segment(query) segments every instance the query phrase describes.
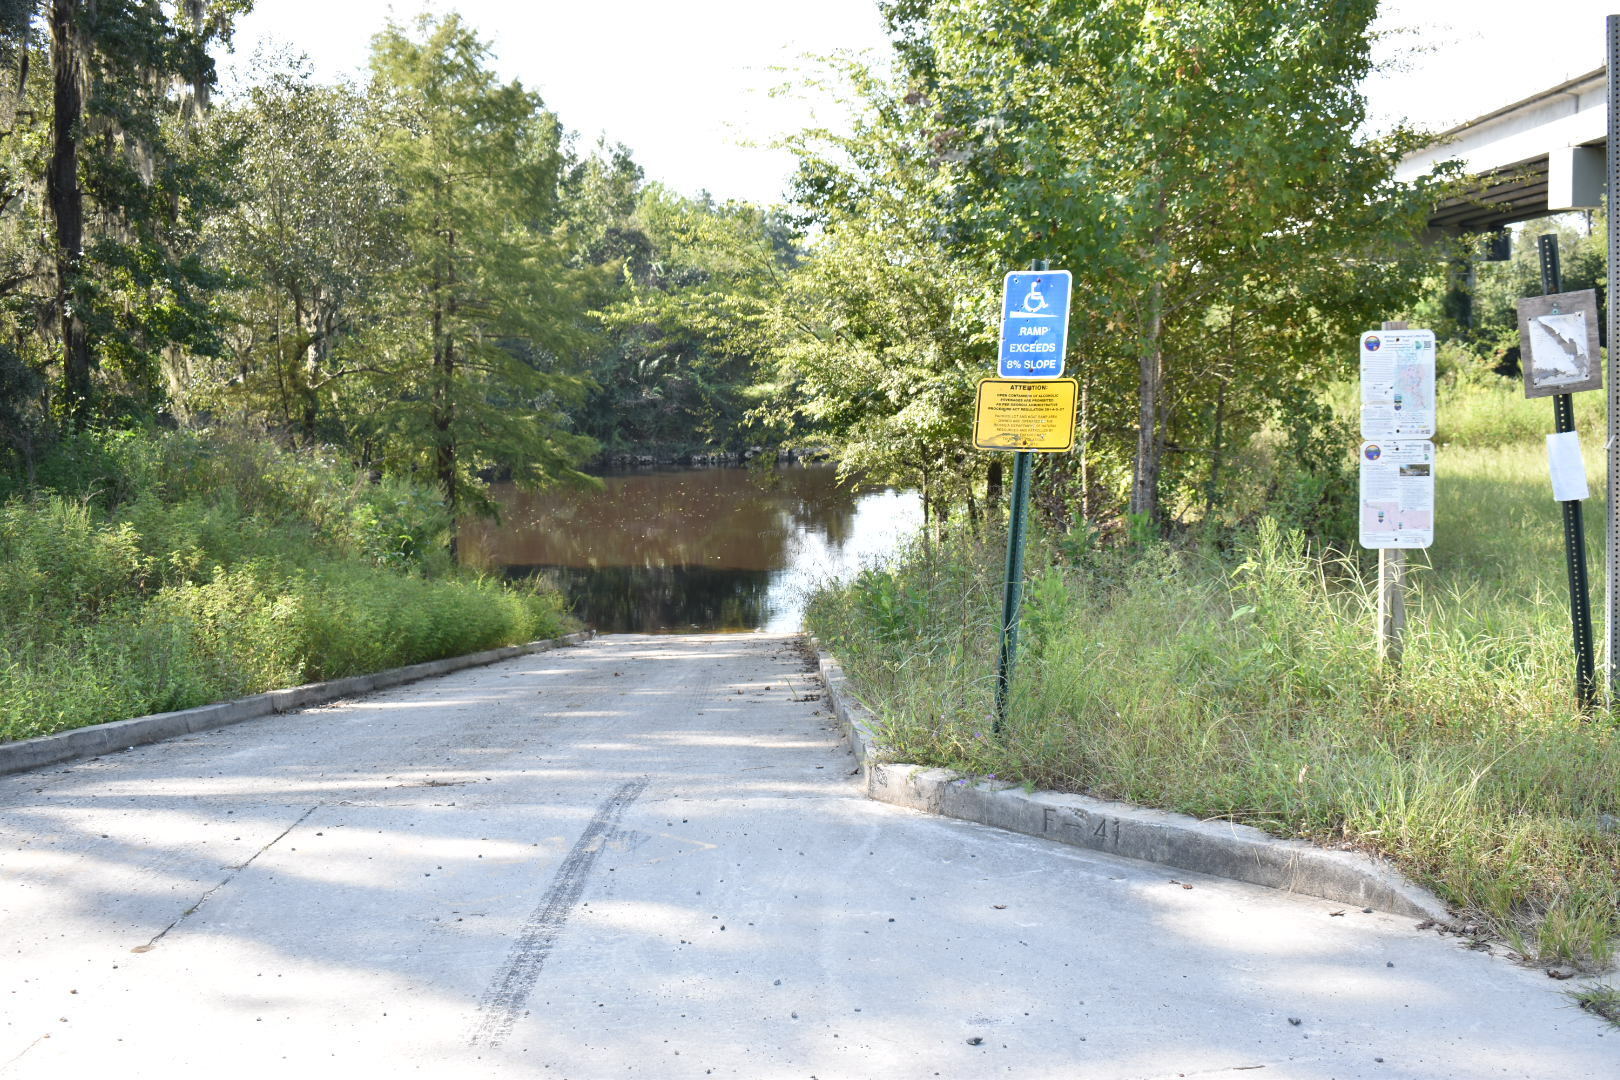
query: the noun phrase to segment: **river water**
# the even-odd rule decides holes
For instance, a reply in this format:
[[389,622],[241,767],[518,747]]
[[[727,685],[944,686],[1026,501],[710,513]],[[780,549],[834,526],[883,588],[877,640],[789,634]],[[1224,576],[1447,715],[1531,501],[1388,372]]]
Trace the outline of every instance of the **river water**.
[[545,572],[563,587],[581,621],[602,632],[686,632],[702,630],[793,632],[800,627],[807,591],[818,582],[845,575],[891,552],[921,525],[921,503],[916,493],[839,485],[832,465],[794,465],[763,472],[742,468],[636,470],[605,475],[603,491],[526,493],[498,484],[494,493],[501,507],[501,521],[473,524],[461,534],[466,560],[518,577]]

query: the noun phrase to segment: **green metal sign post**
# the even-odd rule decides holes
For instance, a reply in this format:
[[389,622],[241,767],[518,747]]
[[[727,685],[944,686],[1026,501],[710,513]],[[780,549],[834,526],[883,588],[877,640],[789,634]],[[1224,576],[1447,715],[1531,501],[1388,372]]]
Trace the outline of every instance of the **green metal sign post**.
[[[1605,596],[1609,708],[1620,707],[1620,439],[1611,434],[1606,443],[1606,537]],[[1620,193],[1620,15],[1609,15],[1606,20],[1607,114],[1607,134],[1605,154],[1607,191]],[[1606,303],[1607,341],[1611,344],[1606,359],[1608,372],[1607,403],[1608,430],[1620,434],[1620,348],[1613,344],[1620,341],[1620,303]],[[1608,212],[1606,294],[1610,298],[1620,297],[1620,213]]]
[[[1072,279],[1066,271],[1050,272],[1046,259],[1031,262],[1029,272],[1008,274],[1002,302],[1001,375],[1056,380],[1062,375],[1067,331],[1069,294]],[[1033,451],[1018,450],[1015,457],[1010,503],[993,731],[999,734],[1004,720],[1016,657],[1021,609]],[[1038,363],[1020,364],[1016,362],[1024,353],[1037,348],[1044,350]],[[1073,415],[1070,409],[1067,440],[1060,440],[1048,448],[1072,444]],[[977,429],[981,418],[975,417],[975,444],[984,443]],[[1044,445],[1033,441],[1022,441],[1022,446]]]
[[1033,454],[1027,450],[1016,453],[1010,497],[1009,529],[1006,556],[1002,617],[996,687],[996,713],[992,731],[999,732],[1005,713],[1012,669],[1015,661],[1023,585],[1030,479]]

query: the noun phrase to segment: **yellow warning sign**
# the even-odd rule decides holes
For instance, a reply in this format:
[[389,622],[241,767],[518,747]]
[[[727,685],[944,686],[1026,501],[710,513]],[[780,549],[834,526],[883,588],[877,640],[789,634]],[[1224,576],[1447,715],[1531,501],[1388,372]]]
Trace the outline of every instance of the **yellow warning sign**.
[[987,378],[978,383],[973,433],[973,444],[977,449],[1064,452],[1073,449],[1078,392],[1078,380],[1046,378],[1031,380]]

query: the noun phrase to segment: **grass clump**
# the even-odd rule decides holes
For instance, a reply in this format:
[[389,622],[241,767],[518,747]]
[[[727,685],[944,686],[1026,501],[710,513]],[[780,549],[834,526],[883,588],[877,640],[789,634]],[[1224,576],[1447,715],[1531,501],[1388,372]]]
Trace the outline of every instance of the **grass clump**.
[[810,627],[838,654],[879,722],[878,740],[889,758],[1254,825],[1275,834],[1382,853],[1527,959],[1599,969],[1613,962],[1620,922],[1620,731],[1608,710],[1589,718],[1576,711],[1559,531],[1538,446],[1515,443],[1484,451],[1453,445],[1439,460],[1438,546],[1415,560],[1404,665],[1398,674],[1379,669],[1374,638],[1375,582],[1364,558],[1317,550],[1269,521],[1224,555],[1158,545],[1079,553],[1059,541],[1037,545],[1026,590],[1018,668],[1003,731],[992,734],[1002,540],[965,538],[916,547],[899,560],[818,595],[809,612]]
[[189,433],[123,433],[75,439],[40,466],[38,488],[11,493],[0,508],[0,612],[0,739],[26,738],[65,729],[556,635],[572,627],[560,594],[543,582],[513,586],[455,569],[445,552],[450,520],[430,490],[395,481],[374,482],[333,459],[278,451],[269,445]]
[[1603,983],[1571,992],[1570,996],[1582,1008],[1606,1019],[1615,1024],[1620,1025],[1620,989]]

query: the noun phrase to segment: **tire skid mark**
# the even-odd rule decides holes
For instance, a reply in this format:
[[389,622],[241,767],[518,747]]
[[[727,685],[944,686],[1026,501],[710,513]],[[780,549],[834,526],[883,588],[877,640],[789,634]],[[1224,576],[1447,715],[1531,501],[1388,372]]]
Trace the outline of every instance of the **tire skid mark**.
[[648,788],[649,777],[643,777],[624,783],[601,804],[558,869],[547,892],[523,926],[501,971],[487,988],[477,1008],[481,1016],[470,1042],[475,1046],[497,1047],[510,1034],[530,995],[549,954],[581,898],[597,859],[617,832],[617,826],[627,808]]

